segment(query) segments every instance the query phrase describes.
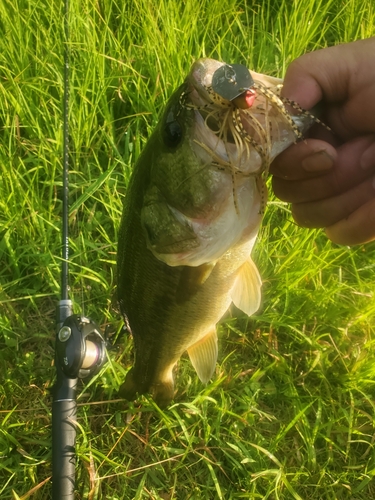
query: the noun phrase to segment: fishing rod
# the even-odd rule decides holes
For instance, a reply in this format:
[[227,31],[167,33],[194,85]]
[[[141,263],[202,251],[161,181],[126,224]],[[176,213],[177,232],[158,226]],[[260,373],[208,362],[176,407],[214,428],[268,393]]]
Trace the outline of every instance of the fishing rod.
[[75,487],[75,469],[76,455],[75,451],[77,406],[76,399],[77,388],[79,379],[86,379],[97,373],[105,362],[105,341],[98,325],[90,319],[82,315],[74,314],[72,302],[69,298],[69,124],[69,66],[70,62],[69,43],[69,0],[64,1],[64,72],[63,129],[63,177],[62,200],[62,256],[61,279],[61,299],[58,303],[56,313],[56,334],[55,353],[56,381],[53,392],[52,417],[52,500],[73,500]]

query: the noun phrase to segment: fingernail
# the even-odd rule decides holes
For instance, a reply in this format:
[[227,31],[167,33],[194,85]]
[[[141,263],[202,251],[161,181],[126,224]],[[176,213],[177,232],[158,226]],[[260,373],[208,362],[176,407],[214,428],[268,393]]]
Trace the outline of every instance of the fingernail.
[[375,167],[375,142],[374,142],[366,149],[362,155],[360,160],[360,164],[361,168],[365,170],[369,170],[370,168]]
[[332,168],[334,161],[330,155],[324,150],[322,150],[311,155],[305,158],[302,162],[302,166],[305,171],[310,172],[315,172],[328,170]]

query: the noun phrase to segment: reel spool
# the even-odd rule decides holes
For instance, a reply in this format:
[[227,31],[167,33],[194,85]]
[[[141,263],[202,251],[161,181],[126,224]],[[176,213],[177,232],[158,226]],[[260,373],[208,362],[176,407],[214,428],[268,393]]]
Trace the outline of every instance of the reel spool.
[[74,314],[66,318],[57,335],[56,342],[56,361],[66,377],[73,378],[79,378],[84,379],[92,376],[99,372],[106,359],[106,343],[97,324],[90,319],[84,316]]

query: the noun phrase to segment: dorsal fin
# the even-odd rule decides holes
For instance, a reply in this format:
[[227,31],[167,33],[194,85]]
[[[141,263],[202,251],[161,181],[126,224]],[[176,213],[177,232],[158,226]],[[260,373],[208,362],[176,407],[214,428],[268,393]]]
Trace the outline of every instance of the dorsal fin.
[[199,378],[203,383],[207,383],[210,379],[215,369],[217,358],[218,350],[216,329],[214,325],[209,333],[202,339],[187,349],[191,362],[197,373]]
[[262,282],[258,270],[250,257],[241,267],[233,288],[231,292],[231,297],[234,304],[249,316],[256,312],[260,306],[261,296],[261,288]]

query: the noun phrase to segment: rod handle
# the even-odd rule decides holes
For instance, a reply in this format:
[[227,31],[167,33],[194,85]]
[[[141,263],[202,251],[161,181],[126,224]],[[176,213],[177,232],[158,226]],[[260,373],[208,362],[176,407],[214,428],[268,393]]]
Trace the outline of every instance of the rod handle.
[[[60,390],[56,390],[52,411],[52,500],[74,500],[75,478],[75,469],[76,455],[75,451],[76,435],[76,424],[77,406],[75,398],[75,391],[77,383],[77,379],[70,379],[64,376],[61,382]],[[68,399],[59,399],[65,396]]]

